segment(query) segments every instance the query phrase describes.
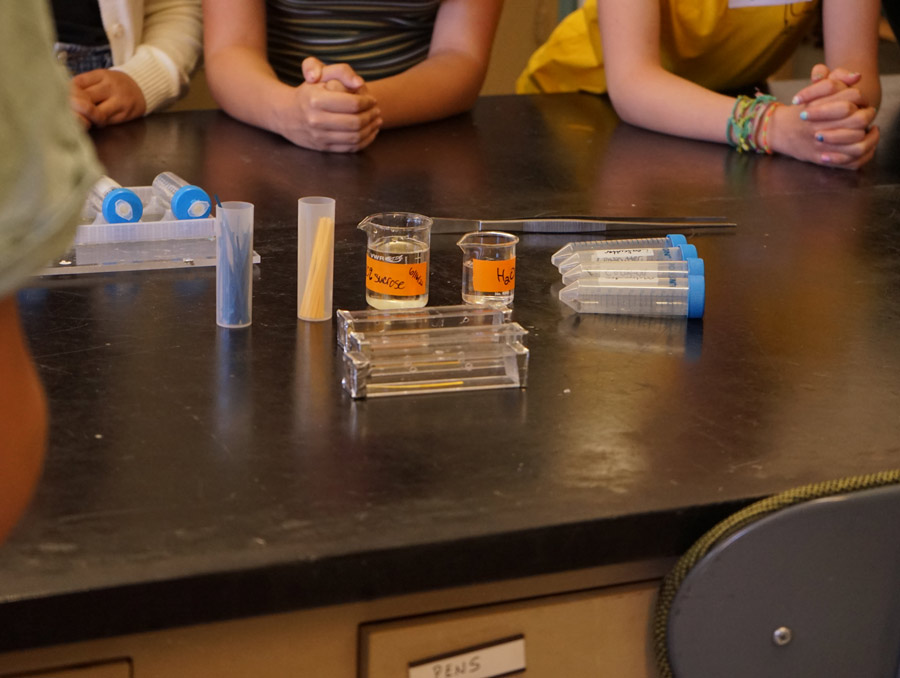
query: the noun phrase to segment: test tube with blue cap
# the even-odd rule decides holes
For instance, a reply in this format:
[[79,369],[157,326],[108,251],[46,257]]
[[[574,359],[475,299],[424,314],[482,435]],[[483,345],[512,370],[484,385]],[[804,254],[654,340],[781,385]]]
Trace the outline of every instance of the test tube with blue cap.
[[583,264],[606,261],[682,261],[698,257],[696,246],[689,244],[683,244],[670,247],[651,248],[647,247],[631,247],[611,249],[595,249],[576,252],[559,265],[559,272],[564,273],[578,265]]
[[578,280],[560,290],[559,299],[579,313],[591,313],[698,318],[703,316],[705,304],[705,278],[701,276],[689,276],[684,278],[671,278],[649,281],[643,285],[625,284],[588,278]]
[[633,281],[637,284],[645,280],[674,277],[687,277],[693,275],[705,275],[705,265],[702,258],[691,258],[682,261],[665,260],[661,261],[604,261],[579,264],[563,273],[562,278],[563,285],[567,285],[579,279],[588,278],[616,281]]
[[107,176],[102,176],[92,187],[86,199],[87,206],[92,213],[101,215],[107,223],[130,223],[139,221],[143,214],[143,203],[135,192],[130,189],[122,187],[119,183]]
[[554,266],[558,266],[576,252],[590,250],[632,248],[638,247],[649,248],[661,248],[687,244],[687,238],[681,234],[670,234],[662,237],[577,241],[568,243],[561,248],[551,256],[551,262]]
[[209,216],[211,209],[211,202],[209,196],[202,188],[191,184],[172,172],[168,171],[157,174],[152,183],[153,192],[165,204],[169,205],[173,215],[177,219],[195,219]]

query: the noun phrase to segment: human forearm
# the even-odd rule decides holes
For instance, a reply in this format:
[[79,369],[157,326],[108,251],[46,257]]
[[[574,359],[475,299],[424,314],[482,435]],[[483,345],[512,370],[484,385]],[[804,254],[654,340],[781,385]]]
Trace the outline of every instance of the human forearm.
[[424,61],[398,75],[369,83],[369,90],[378,101],[386,128],[434,120],[468,110],[474,103],[481,89],[490,57],[492,43],[502,7],[502,0],[442,0],[437,14],[428,56]]
[[839,68],[860,74],[860,80],[855,86],[864,96],[869,106],[880,107],[881,95],[878,62],[878,25],[881,14],[880,10],[881,4],[878,0],[823,0],[823,33],[825,50],[825,64],[832,71]]
[[450,52],[436,55],[398,75],[368,83],[368,89],[378,102],[384,122],[384,127],[395,127],[435,120],[469,110],[477,98],[483,81],[485,64],[466,54]]
[[254,50],[241,46],[235,46],[207,55],[205,67],[207,80],[210,90],[218,104],[230,115],[244,122],[281,134],[279,111],[287,107],[293,88],[279,81],[268,62]]
[[609,96],[619,116],[628,123],[658,132],[700,140],[716,142],[726,142],[726,126],[735,102],[733,98],[714,92],[660,69],[646,72],[622,74],[619,78],[608,78]]
[[40,475],[46,442],[47,414],[44,393],[36,374],[34,365],[25,343],[14,298],[8,295],[0,300],[0,373],[3,377],[0,390],[0,541],[4,538],[25,509]]

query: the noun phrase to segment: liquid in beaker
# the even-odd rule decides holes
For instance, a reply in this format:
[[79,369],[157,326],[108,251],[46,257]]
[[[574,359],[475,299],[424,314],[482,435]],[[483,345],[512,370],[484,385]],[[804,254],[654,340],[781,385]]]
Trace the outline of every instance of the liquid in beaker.
[[515,246],[519,239],[515,235],[494,231],[468,232],[457,243],[463,253],[462,298],[465,303],[474,304],[496,303],[507,304],[512,302],[514,295],[516,265]]
[[382,213],[367,217],[357,226],[368,234],[366,269],[366,300],[369,305],[377,309],[414,308],[426,306],[428,299],[428,291],[431,218],[411,213]]

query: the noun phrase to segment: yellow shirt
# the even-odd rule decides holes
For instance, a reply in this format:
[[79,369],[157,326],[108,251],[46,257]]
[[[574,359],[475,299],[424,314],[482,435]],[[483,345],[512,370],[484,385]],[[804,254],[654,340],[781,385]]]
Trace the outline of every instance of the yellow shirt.
[[[819,4],[818,0],[762,7],[728,8],[728,0],[660,0],[661,61],[664,69],[715,91],[732,91],[761,83],[781,66],[794,51],[816,17]],[[597,0],[587,0],[584,7],[572,13],[561,22],[544,45],[535,52],[517,82],[517,92],[522,93],[584,91],[603,93],[606,87],[601,41],[597,17]]]

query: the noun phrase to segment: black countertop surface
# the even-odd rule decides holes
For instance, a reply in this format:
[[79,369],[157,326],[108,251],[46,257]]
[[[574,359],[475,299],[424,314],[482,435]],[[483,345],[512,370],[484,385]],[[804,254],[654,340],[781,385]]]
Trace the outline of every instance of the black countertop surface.
[[[171,170],[225,199],[255,203],[257,266],[251,329],[232,332],[216,327],[214,270],[184,269],[35,279],[19,296],[24,323],[51,402],[51,436],[45,472],[34,503],[0,553],[0,651],[677,554],[720,518],[755,499],[801,484],[900,466],[900,164],[897,96],[890,88],[879,119],[884,135],[877,160],[861,172],[838,171],[775,157],[745,157],[724,146],[670,138],[620,124],[605,99],[579,95],[484,97],[472,113],[430,125],[386,132],[358,156],[309,152],[213,111],[165,114],[93,133],[109,174],[124,185],[146,185],[158,171]],[[313,325],[296,320],[296,198],[324,194],[337,198],[334,308],[364,309],[365,235],[354,227],[367,214],[398,209],[438,216],[493,218],[542,214],[650,216],[719,215],[737,222],[736,230],[686,232],[706,262],[707,304],[703,322],[574,314],[554,297],[561,283],[549,256],[573,236],[525,235],[519,244],[514,319],[527,328],[531,359],[527,389],[354,401],[342,390],[333,321]],[[455,235],[433,237],[430,305],[459,303],[461,258]]]

